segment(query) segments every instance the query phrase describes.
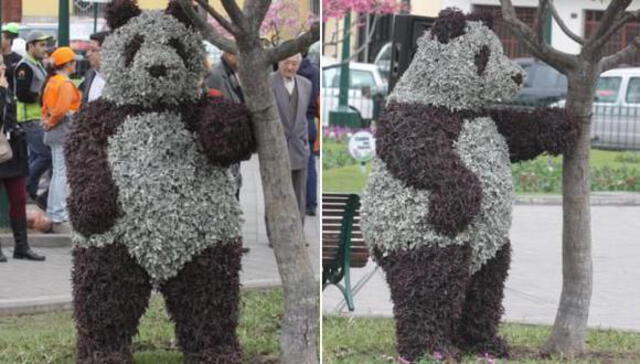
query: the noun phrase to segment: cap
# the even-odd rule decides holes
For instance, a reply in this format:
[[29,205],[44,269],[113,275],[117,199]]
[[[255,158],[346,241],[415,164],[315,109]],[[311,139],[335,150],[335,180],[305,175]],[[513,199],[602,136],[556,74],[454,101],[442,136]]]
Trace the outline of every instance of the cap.
[[16,36],[19,34],[20,27],[18,23],[14,23],[12,22],[2,26],[2,32],[5,32],[10,33]]
[[55,66],[59,66],[69,62],[76,59],[76,55],[74,51],[69,47],[60,47],[55,50],[50,56]]
[[42,41],[46,40],[53,39],[53,36],[40,32],[36,31],[30,32],[26,39],[26,42],[29,43],[37,41]]

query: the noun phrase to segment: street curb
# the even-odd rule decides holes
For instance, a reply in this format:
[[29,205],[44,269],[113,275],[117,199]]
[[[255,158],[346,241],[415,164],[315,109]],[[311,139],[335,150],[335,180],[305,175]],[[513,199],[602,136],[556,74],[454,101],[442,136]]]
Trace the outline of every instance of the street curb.
[[[46,296],[31,298],[14,299],[0,300],[0,317],[7,316],[42,313],[72,309],[72,297],[69,295],[61,295],[59,296]],[[280,287],[281,285],[280,279],[266,279],[264,280],[252,280],[241,285],[241,291],[252,290],[265,290]]]
[[[28,239],[30,247],[44,248],[72,247],[71,237],[71,234],[56,234],[52,233],[48,234],[39,233],[35,234],[31,233],[32,234],[28,234]],[[0,234],[0,241],[7,246],[11,246],[15,243],[13,237],[11,233],[7,233],[3,234]]]
[[[596,192],[591,194],[590,199],[590,206],[640,206],[640,193],[630,192]],[[514,204],[519,205],[562,205],[562,195],[555,194],[553,195],[516,195],[515,197]]]

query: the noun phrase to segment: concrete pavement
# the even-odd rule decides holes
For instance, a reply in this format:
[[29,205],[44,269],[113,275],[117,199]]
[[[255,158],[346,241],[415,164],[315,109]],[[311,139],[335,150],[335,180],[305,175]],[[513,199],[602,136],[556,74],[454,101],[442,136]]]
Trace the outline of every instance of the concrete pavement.
[[[5,255],[9,256],[9,262],[0,264],[0,315],[49,310],[55,308],[70,308],[71,294],[70,276],[71,266],[71,248],[68,237],[47,235],[33,236],[31,240],[37,251],[47,257],[46,262],[32,262],[12,259],[12,240],[5,235],[2,240]],[[263,287],[279,285],[280,280],[273,251],[268,245],[264,220],[264,204],[257,154],[250,161],[242,163],[243,185],[240,198],[245,220],[243,227],[244,246],[250,249],[249,253],[242,258],[243,269],[241,273],[241,281],[244,287]],[[320,247],[320,217],[307,217],[305,223],[305,236],[309,245],[308,250],[314,272],[319,278],[320,270],[319,257]]]
[[[561,263],[562,207],[556,204],[528,205],[516,204],[514,208],[513,222],[510,235],[513,249],[511,270],[506,284],[503,320],[510,321],[553,325],[562,286]],[[592,207],[592,253],[594,277],[593,282],[593,293],[588,324],[592,327],[611,328],[640,331],[640,230],[640,206],[612,206],[608,202]],[[377,270],[355,298],[355,316],[392,316],[392,306],[387,285],[381,270]],[[344,312],[346,308],[337,310],[342,297],[336,287],[328,287],[322,294],[324,313]],[[365,268],[351,270],[353,284],[375,270],[376,265],[371,260]],[[613,193],[614,200],[628,200]]]

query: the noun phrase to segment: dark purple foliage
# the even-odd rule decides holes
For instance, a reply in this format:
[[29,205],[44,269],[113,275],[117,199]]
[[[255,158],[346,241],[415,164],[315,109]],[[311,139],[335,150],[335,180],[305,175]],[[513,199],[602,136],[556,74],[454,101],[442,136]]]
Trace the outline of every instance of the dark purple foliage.
[[241,238],[231,242],[222,242],[205,250],[182,268],[178,275],[161,286],[169,314],[176,325],[175,329],[178,342],[185,355],[185,363],[221,363],[230,364],[241,363],[241,350],[236,333],[239,318],[240,286],[239,274],[243,252]]
[[458,320],[461,316],[467,286],[469,279],[469,268],[471,256],[471,249],[469,244],[462,246],[454,245],[442,248],[434,247],[421,247],[411,250],[399,250],[384,256],[374,250],[375,259],[384,271],[390,288],[396,327],[397,351],[403,358],[413,361],[426,354],[438,352],[451,359],[458,359],[460,354],[454,343]]
[[116,243],[101,248],[95,247],[76,247],[73,251],[73,268],[72,273],[74,317],[77,330],[77,363],[90,364],[98,363],[120,364],[134,363],[130,348],[132,337],[136,334],[139,320],[146,309],[151,291],[148,275],[129,254],[125,246]]
[[113,0],[105,6],[104,16],[110,29],[114,30],[127,23],[132,18],[140,15],[141,11],[137,4],[137,0]]
[[504,311],[502,304],[504,287],[510,264],[511,247],[508,241],[497,253],[495,257],[486,262],[482,268],[472,275],[466,293],[466,297],[458,327],[457,334],[454,341],[460,349],[466,352],[481,354],[487,353],[497,357],[508,357],[508,346],[498,335],[500,320]]
[[428,220],[437,232],[452,237],[464,230],[480,209],[482,197],[481,185],[477,176],[466,167],[452,147],[461,130],[463,119],[478,116],[471,112],[452,112],[447,109],[424,105],[393,103],[388,106],[378,123],[376,134],[376,151],[394,177],[415,188],[431,191]]
[[437,18],[430,29],[432,35],[436,37],[439,42],[445,44],[449,42],[450,40],[462,35],[465,34],[466,20],[465,14],[460,10],[456,8],[446,8],[441,10]]
[[483,74],[489,59],[491,52],[488,46],[487,47],[486,45],[481,47],[480,51],[475,55],[475,60],[474,62],[476,66],[478,75],[482,75]]
[[189,27],[193,27],[193,23],[187,14],[186,14],[177,0],[170,0],[166,9],[165,10],[165,14],[173,16],[175,18],[186,26]]
[[509,146],[510,160],[514,162],[532,159],[545,152],[555,155],[560,154],[572,147],[578,135],[578,126],[577,119],[568,114],[565,110],[556,108],[540,108],[524,109],[504,108],[488,110],[488,114],[495,122],[499,131],[505,138]]

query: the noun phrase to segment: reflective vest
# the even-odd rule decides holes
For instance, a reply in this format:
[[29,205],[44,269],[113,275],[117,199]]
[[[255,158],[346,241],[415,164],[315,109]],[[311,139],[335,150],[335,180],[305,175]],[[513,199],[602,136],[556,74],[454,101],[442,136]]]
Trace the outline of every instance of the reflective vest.
[[[47,74],[45,69],[41,62],[39,62],[29,55],[27,54],[16,66],[15,70],[23,64],[28,65],[32,71],[33,75],[31,82],[30,89],[31,92],[39,94],[41,93],[43,84]],[[17,100],[16,104],[17,118],[17,122],[23,122],[41,119],[41,107],[39,101],[31,103],[27,103]]]

